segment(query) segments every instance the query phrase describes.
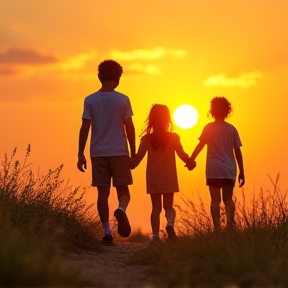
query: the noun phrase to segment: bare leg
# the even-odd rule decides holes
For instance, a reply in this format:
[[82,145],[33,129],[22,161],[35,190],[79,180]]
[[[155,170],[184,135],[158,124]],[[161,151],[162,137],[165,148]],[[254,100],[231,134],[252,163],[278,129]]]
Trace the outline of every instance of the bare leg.
[[173,206],[174,193],[163,193],[163,205],[165,212],[165,216],[167,220],[167,225],[175,226],[174,225],[176,214],[176,212]]
[[123,208],[124,212],[125,212],[128,205],[130,201],[130,196],[129,189],[127,185],[123,186],[118,186],[116,187],[117,195],[119,203],[119,207]]
[[167,220],[166,231],[168,235],[168,239],[176,239],[177,237],[174,229],[174,225],[176,214],[176,212],[173,206],[174,193],[173,192],[171,193],[163,193],[163,204],[165,212],[165,216]]
[[152,233],[155,235],[159,235],[160,223],[160,215],[162,208],[161,194],[159,193],[155,194],[150,194],[152,204],[151,221]]
[[233,228],[235,224],[235,204],[232,198],[233,192],[233,188],[235,187],[223,187],[222,189],[223,197],[223,201],[225,206],[227,223],[227,227],[229,228]]
[[209,186],[209,188],[211,199],[211,203],[210,208],[214,226],[215,230],[219,230],[220,228],[220,204],[221,200],[220,187]]
[[109,212],[108,199],[110,192],[110,187],[108,186],[98,186],[97,188],[98,192],[97,207],[99,216],[102,223],[108,223],[109,221]]

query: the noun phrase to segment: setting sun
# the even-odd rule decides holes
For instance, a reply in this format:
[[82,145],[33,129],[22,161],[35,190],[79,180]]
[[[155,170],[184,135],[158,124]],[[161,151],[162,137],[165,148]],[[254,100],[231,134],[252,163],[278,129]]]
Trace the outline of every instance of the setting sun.
[[174,116],[174,120],[177,126],[183,129],[188,129],[192,127],[197,123],[198,119],[198,113],[196,109],[193,106],[185,104],[178,107],[176,109],[173,116]]

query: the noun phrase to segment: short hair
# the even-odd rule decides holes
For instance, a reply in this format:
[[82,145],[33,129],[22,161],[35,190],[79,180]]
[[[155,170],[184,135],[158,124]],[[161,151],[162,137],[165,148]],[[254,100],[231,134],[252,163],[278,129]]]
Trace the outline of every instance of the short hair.
[[225,119],[229,117],[233,110],[232,105],[225,97],[221,96],[216,96],[218,97],[214,97],[211,101],[210,110],[209,112],[214,119],[217,118],[221,118]]
[[118,63],[116,61],[109,59],[107,59],[105,60],[99,64],[98,69],[98,76],[101,83],[105,82],[106,81],[113,81],[111,80],[117,81],[119,82],[121,75],[122,77],[123,70],[122,66]]

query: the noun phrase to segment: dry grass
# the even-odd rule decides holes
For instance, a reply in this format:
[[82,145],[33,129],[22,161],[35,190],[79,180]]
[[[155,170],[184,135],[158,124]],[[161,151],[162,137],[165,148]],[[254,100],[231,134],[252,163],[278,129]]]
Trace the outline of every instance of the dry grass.
[[[288,223],[287,219],[288,211],[287,192],[283,193],[277,188],[278,176],[275,182],[271,179],[273,187],[272,191],[262,192],[253,196],[251,203],[247,203],[244,192],[241,200],[235,199],[237,213],[236,218],[237,227],[232,230],[222,229],[219,233],[214,232],[208,207],[200,198],[197,205],[192,200],[184,199],[185,206],[178,207],[178,231],[179,239],[174,242],[167,241],[160,245],[150,245],[144,250],[139,252],[131,262],[135,264],[147,264],[151,266],[151,274],[159,278],[159,287],[288,287]],[[222,208],[222,226],[225,227],[225,212]]]
[[53,170],[49,170],[45,176],[35,175],[27,163],[30,153],[29,145],[24,159],[23,164],[14,159],[16,154],[16,148],[10,158],[6,154],[2,163],[2,169],[0,177],[0,261],[1,265],[0,274],[0,285],[20,286],[52,286],[56,285],[69,286],[78,285],[81,281],[76,272],[63,269],[59,264],[59,258],[65,253],[73,252],[85,249],[87,250],[100,251],[98,237],[102,229],[98,219],[91,211],[91,206],[87,206],[84,199],[85,189],[80,192],[80,187],[72,187],[59,178],[63,165]]

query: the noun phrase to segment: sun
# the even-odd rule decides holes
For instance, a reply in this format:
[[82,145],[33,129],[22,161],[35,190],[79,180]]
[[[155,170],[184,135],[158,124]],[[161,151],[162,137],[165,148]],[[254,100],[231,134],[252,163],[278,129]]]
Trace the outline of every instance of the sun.
[[176,109],[173,115],[174,116],[174,120],[177,126],[183,129],[188,129],[192,127],[197,123],[198,119],[198,113],[196,109],[193,106],[185,104],[178,107]]

